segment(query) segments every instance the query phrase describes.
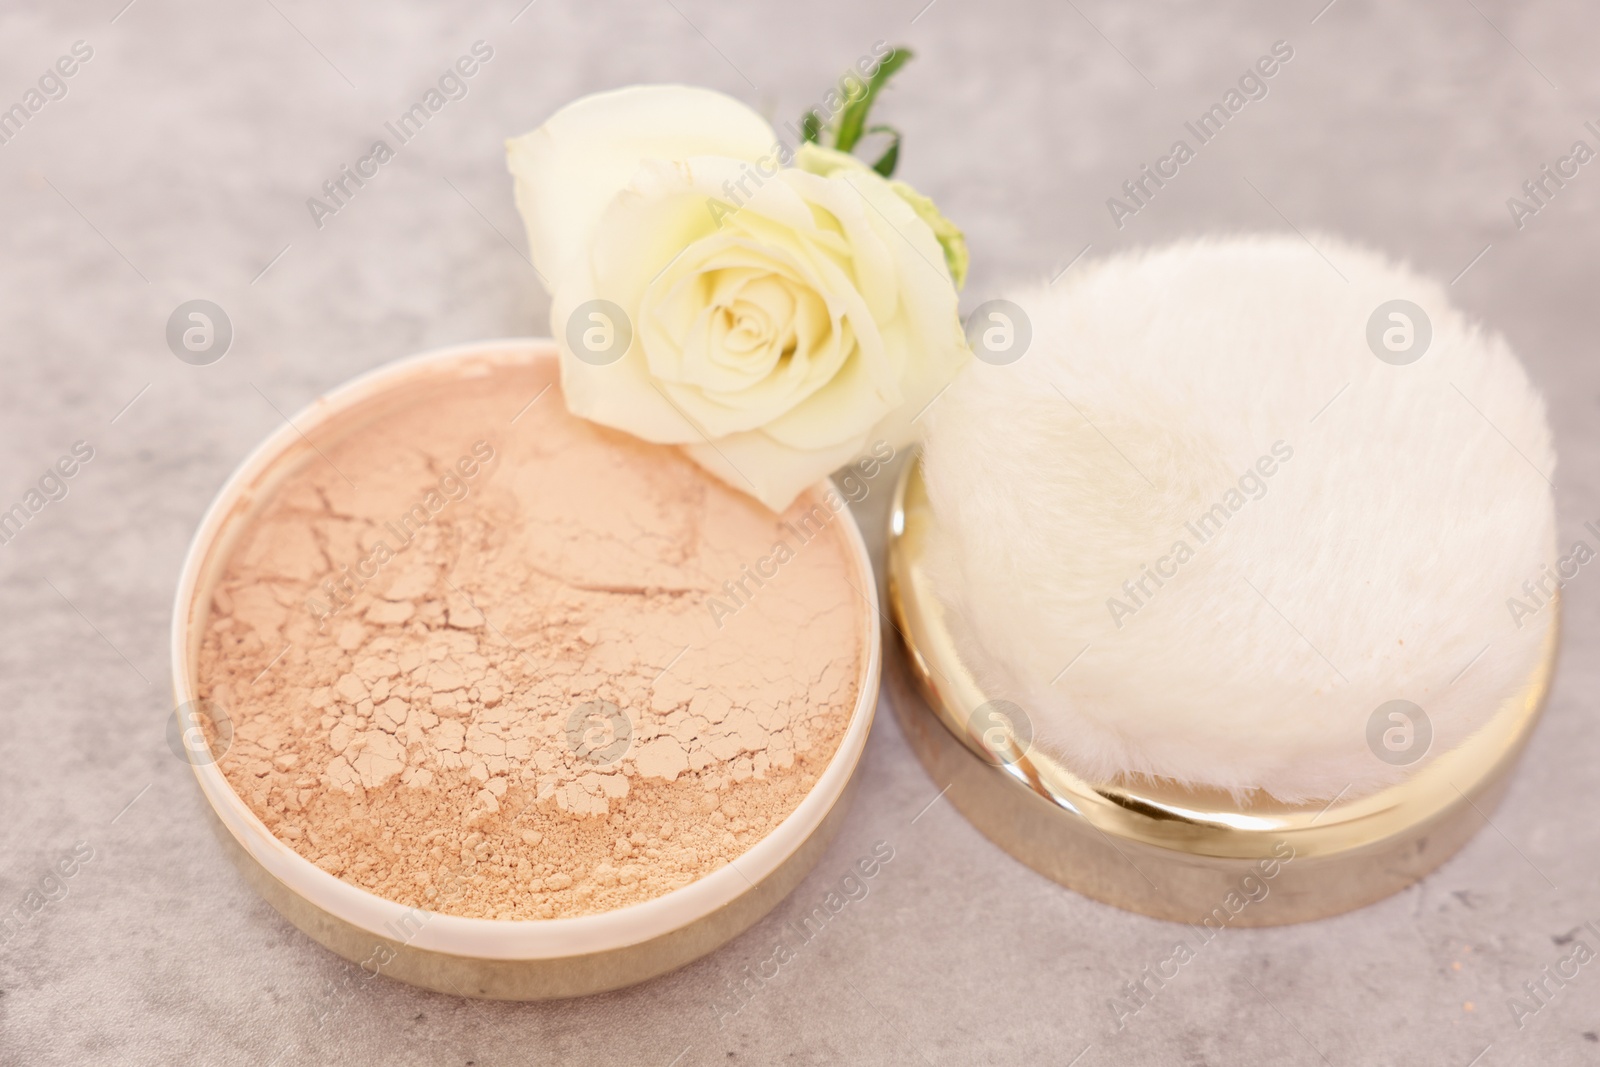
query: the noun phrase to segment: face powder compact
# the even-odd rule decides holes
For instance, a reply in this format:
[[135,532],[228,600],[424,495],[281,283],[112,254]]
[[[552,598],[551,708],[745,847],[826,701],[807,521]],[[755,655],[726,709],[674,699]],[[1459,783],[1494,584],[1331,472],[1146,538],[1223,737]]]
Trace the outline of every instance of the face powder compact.
[[411,983],[462,995],[522,999],[583,995],[639,981],[703,955],[756,922],[810,869],[836,827],[876,706],[880,654],[876,587],[861,537],[842,497],[824,481],[779,514],[709,475],[675,448],[653,445],[567,413],[550,342],[508,341],[462,346],[389,365],[324,396],[258,448],[227,483],[201,525],[184,568],[175,609],[173,667],[183,744],[230,853],[264,897],[310,936],[347,958]]
[[1210,927],[1270,925],[1324,917],[1381,899],[1433,870],[1484,825],[1536,723],[1553,670],[1559,611],[1550,432],[1541,400],[1505,343],[1452,308],[1443,287],[1366,251],[1327,241],[1341,272],[1293,237],[1196,242],[1092,265],[1058,288],[1020,292],[1002,314],[1028,326],[1031,347],[972,365],[930,411],[922,456],[907,467],[890,520],[889,599],[902,652],[891,669],[891,701],[914,749],[959,811],[1021,862],[1090,897],[1157,917]]

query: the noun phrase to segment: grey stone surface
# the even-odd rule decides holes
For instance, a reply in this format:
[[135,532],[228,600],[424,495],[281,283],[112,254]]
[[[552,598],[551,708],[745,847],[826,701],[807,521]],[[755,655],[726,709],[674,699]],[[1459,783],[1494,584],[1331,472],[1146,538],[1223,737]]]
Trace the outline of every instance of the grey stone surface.
[[[967,305],[1091,256],[1204,232],[1294,228],[1340,234],[1390,251],[1449,281],[1461,304],[1509,337],[1548,396],[1562,462],[1556,483],[1564,542],[1600,516],[1600,371],[1594,291],[1600,164],[1591,163],[1518,231],[1505,200],[1581,137],[1600,97],[1594,10],[1585,4],[1305,2],[1277,5],[1050,3],[1021,0],[727,5],[706,0],[427,4],[240,0],[224,4],[66,0],[0,10],[0,106],[9,106],[79,39],[94,55],[0,152],[0,507],[10,506],[78,439],[95,457],[0,555],[0,914],[8,913],[79,840],[94,856],[0,951],[0,1064],[668,1063],[1561,1064],[1600,1062],[1600,964],[1589,964],[1519,1029],[1506,1000],[1571,950],[1569,931],[1600,916],[1596,693],[1600,582],[1587,568],[1567,590],[1563,663],[1544,722],[1494,823],[1424,883],[1362,911],[1324,922],[1221,936],[1119,1032],[1106,1002],[1168,951],[1177,928],[1090,902],[1041,879],[992,847],[942,801],[912,821],[937,793],[885,712],[879,716],[848,825],[813,876],[759,928],[680,973],[613,995],[554,1005],[493,1005],[420,992],[386,980],[362,982],[325,1027],[313,1015],[352,970],[281,920],[241,882],[209,835],[187,770],[165,748],[168,604],[189,534],[228,470],[287,413],[357,372],[419,349],[478,337],[546,332],[545,300],[524,257],[499,145],[577,94],[624,83],[674,80],[716,86],[788,119],[879,38],[918,50],[884,109],[906,132],[901,170],[968,229],[975,266]],[[304,204],[478,38],[493,44],[494,60],[344,209],[317,230]],[[1295,56],[1227,130],[1119,230],[1104,203],[1280,38]],[[713,1002],[772,945],[778,924],[808,908],[877,839],[896,856],[862,899],[736,1016],[720,1021]],[[192,367],[168,352],[164,325],[175,306],[199,297],[226,308],[236,335],[220,363]]]

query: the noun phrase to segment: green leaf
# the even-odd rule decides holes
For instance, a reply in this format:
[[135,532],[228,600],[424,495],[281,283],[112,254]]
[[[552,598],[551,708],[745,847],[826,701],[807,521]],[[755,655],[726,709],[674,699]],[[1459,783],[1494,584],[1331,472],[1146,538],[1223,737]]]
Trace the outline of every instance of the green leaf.
[[820,115],[816,109],[810,109],[803,116],[801,126],[802,142],[818,143],[823,122]]
[[909,49],[897,47],[887,55],[867,82],[865,90],[858,99],[851,100],[838,116],[833,147],[843,152],[850,152],[860,139],[865,129],[869,114],[879,92],[899,69],[914,56]]
[[884,178],[888,178],[892,176],[897,165],[901,139],[901,134],[897,129],[884,125],[875,125],[866,132],[874,134],[884,134],[890,137],[890,141],[887,147],[877,161],[872,165],[872,169]]

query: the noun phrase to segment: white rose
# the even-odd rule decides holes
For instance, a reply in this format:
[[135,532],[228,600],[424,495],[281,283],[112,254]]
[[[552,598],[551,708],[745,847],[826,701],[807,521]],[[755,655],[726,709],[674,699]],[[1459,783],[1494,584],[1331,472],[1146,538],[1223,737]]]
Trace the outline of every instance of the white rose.
[[[891,183],[849,156],[803,145],[792,166],[772,127],[743,104],[713,91],[675,86],[632,87],[590,96],[563,108],[537,130],[508,142],[508,159],[535,266],[552,291],[551,326],[561,352],[562,386],[573,413],[652,441],[682,445],[695,462],[779,511],[808,486],[882,439],[898,449],[913,439],[912,421],[969,358],[945,250],[925,215],[930,215],[948,243],[960,235],[904,183]],[[626,322],[591,316],[596,299],[619,306]]]

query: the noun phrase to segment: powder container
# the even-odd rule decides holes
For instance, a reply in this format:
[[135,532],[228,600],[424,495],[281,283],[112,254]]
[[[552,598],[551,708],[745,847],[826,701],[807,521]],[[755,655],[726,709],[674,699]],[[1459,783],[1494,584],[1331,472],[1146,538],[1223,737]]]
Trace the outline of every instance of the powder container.
[[959,654],[927,570],[926,544],[934,518],[917,458],[903,472],[890,513],[888,588],[900,655],[891,654],[886,685],[903,731],[928,772],[960,812],[997,845],[1034,870],[1091,898],[1143,914],[1205,927],[1282,925],[1343,913],[1397,892],[1440,865],[1486,823],[1539,716],[1554,666],[1559,627],[1553,625],[1538,669],[1480,730],[1394,786],[1352,800],[1295,807],[1259,797],[1236,803],[1226,792],[1189,789],[1172,783],[1131,786],[1085,781],[1036,746],[1019,747],[1012,737],[984,730],[990,701]]
[[[271,905],[314,940],[373,974],[381,974],[436,991],[492,999],[534,1000],[580,996],[631,985],[682,966],[716,949],[753,925],[790,892],[817,862],[842,820],[876,705],[881,660],[879,611],[869,557],[848,508],[837,524],[852,567],[862,625],[856,701],[837,751],[793,812],[735,861],[651,900],[595,914],[540,920],[481,919],[427,912],[389,900],[328,874],[271,834],[209,758],[189,758],[219,841],[248,881]],[[347,432],[382,414],[404,391],[491,372],[506,365],[543,365],[551,382],[556,378],[556,348],[547,338],[478,342],[414,356],[367,373],[312,403],[259,446],[230,477],[202,521],[183,564],[174,605],[171,651],[175,705],[194,708],[199,692],[197,665],[213,588],[243,530],[306,456],[317,437]]]

